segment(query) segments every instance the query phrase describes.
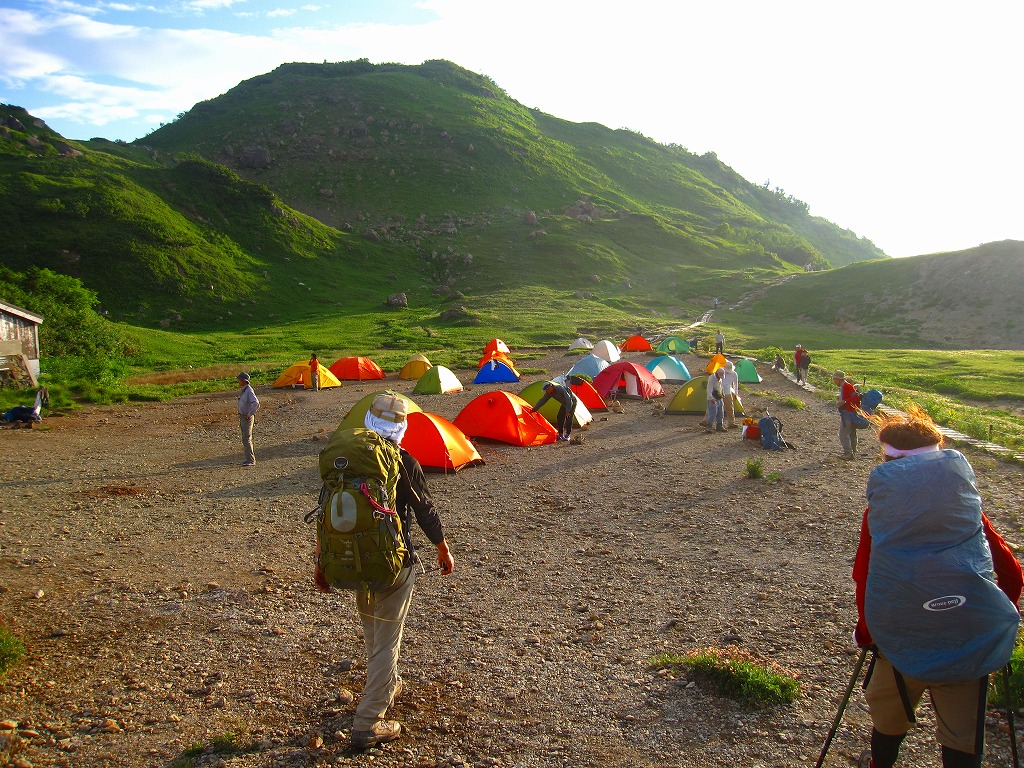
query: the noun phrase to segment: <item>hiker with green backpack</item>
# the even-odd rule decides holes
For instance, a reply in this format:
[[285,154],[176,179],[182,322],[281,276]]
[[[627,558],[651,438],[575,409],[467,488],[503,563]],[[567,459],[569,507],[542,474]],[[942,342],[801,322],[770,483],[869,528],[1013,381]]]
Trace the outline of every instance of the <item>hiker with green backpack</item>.
[[442,521],[433,504],[421,466],[415,458],[399,447],[407,427],[408,404],[401,396],[390,392],[377,395],[365,416],[363,429],[339,429],[319,455],[323,485],[319,505],[307,518],[317,517],[317,548],[314,580],[319,590],[346,589],[355,591],[355,601],[362,625],[367,656],[367,678],[352,721],[352,749],[360,750],[399,738],[403,726],[384,717],[403,688],[398,666],[404,624],[411,604],[417,566],[423,569],[410,536],[413,518],[436,549],[440,572],[445,575],[453,573],[454,559],[445,540]]

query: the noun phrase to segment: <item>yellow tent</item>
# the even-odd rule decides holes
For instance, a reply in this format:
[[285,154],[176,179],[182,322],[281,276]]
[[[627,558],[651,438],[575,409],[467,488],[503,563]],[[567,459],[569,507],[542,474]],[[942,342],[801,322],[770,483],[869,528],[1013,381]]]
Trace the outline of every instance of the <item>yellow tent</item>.
[[432,365],[428,359],[423,354],[414,354],[407,362],[398,375],[400,379],[409,380],[418,380]]
[[[308,363],[297,363],[287,368],[275,381],[271,387],[276,388],[284,388],[301,386],[305,389],[312,389],[310,370]],[[319,381],[321,389],[341,386],[340,382],[325,365],[319,365]]]
[[710,359],[704,371],[709,374],[713,374],[718,368],[723,368],[726,364],[728,362],[724,355],[720,354],[715,354]]

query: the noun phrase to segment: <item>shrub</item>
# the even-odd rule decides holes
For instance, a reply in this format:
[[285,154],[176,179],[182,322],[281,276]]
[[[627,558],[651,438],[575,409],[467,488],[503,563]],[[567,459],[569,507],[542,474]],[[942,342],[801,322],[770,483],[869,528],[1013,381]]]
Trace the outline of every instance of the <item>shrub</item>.
[[760,457],[748,457],[746,460],[746,474],[749,479],[761,479],[764,475],[764,460]]
[[682,655],[662,654],[651,660],[649,668],[676,668],[712,684],[719,694],[750,704],[789,704],[800,694],[800,686],[796,679],[796,673],[786,670],[773,662],[757,658],[750,653],[735,646],[726,646],[722,648],[711,647],[694,650]]
[[23,643],[5,627],[0,626],[0,679],[25,656],[26,650]]

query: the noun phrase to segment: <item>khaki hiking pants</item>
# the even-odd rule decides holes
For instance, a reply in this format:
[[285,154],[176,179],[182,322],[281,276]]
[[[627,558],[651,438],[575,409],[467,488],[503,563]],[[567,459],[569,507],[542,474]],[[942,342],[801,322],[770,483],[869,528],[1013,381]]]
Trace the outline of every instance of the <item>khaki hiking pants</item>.
[[401,571],[395,586],[386,591],[374,593],[359,590],[356,594],[356,605],[362,625],[367,656],[367,677],[362,696],[356,709],[352,729],[362,731],[371,730],[375,722],[384,718],[387,710],[390,706],[399,681],[398,664],[405,622],[411,603],[416,575],[412,567],[408,566]]

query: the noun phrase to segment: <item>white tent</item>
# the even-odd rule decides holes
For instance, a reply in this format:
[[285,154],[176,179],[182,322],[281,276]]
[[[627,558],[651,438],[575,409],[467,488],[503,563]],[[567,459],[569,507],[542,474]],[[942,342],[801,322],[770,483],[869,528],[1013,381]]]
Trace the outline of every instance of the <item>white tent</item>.
[[590,350],[594,348],[594,344],[587,339],[581,337],[572,342],[569,347],[569,350],[572,351],[581,349]]
[[609,363],[613,363],[619,361],[621,357],[620,351],[617,345],[608,340],[601,340],[593,347],[593,354],[603,359]]

